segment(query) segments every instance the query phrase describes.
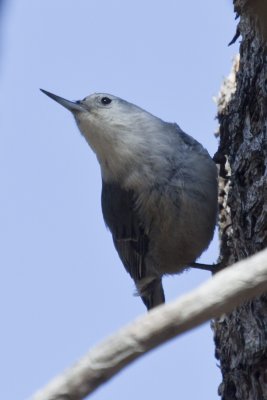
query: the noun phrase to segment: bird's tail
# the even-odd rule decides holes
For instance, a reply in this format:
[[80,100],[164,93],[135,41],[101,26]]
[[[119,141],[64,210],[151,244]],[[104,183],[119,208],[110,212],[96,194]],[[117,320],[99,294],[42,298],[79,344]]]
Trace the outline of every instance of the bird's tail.
[[138,292],[139,292],[143,302],[145,305],[148,311],[153,308],[165,302],[164,289],[163,291],[162,283],[161,279],[157,278],[158,279],[154,279],[147,284],[146,285],[142,285],[142,289],[140,291],[140,285],[138,288]]

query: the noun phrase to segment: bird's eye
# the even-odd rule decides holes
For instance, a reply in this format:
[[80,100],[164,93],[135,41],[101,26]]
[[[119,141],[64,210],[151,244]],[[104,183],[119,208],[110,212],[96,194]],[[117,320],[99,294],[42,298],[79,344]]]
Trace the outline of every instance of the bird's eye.
[[103,97],[102,99],[101,97],[101,102],[103,105],[107,105],[111,103],[112,100],[111,99],[107,97]]

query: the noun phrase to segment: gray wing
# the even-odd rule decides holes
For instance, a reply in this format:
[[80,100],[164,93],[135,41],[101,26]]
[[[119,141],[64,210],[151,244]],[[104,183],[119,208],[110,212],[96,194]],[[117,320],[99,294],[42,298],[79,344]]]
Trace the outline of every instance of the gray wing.
[[115,247],[127,271],[135,282],[139,281],[146,276],[145,258],[148,250],[149,241],[140,222],[137,214],[135,210],[135,199],[134,192],[130,190],[125,190],[115,183],[107,183],[102,180],[102,194],[101,199],[103,216],[106,224],[109,228],[112,234]]

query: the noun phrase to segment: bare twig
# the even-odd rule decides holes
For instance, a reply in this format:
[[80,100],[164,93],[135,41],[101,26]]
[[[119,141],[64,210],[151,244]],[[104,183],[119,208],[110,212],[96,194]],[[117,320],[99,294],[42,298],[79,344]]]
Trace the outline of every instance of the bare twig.
[[237,263],[233,266],[219,272],[205,283],[195,290],[173,302],[156,308],[132,323],[104,341],[94,348],[71,368],[57,377],[43,389],[32,396],[30,400],[79,400],[85,397],[131,362],[147,352],[170,339],[211,319],[229,312],[242,303],[267,291],[267,249],[252,257]]

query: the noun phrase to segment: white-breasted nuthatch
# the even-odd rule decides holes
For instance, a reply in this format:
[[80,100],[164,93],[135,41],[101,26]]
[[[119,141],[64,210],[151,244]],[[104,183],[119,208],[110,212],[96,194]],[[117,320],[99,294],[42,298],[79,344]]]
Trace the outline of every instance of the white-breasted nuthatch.
[[166,274],[174,274],[182,271],[192,264],[208,246],[213,236],[217,214],[217,167],[206,150],[195,139],[183,132],[177,124],[165,122],[133,104],[112,95],[99,93],[91,95],[80,101],[73,102],[42,90],[47,95],[72,112],[82,134],[98,158],[102,175],[102,209],[105,222],[112,234],[115,247],[127,271],[135,282],[137,290],[148,310],[164,302],[164,293],[162,285],[162,276]]

